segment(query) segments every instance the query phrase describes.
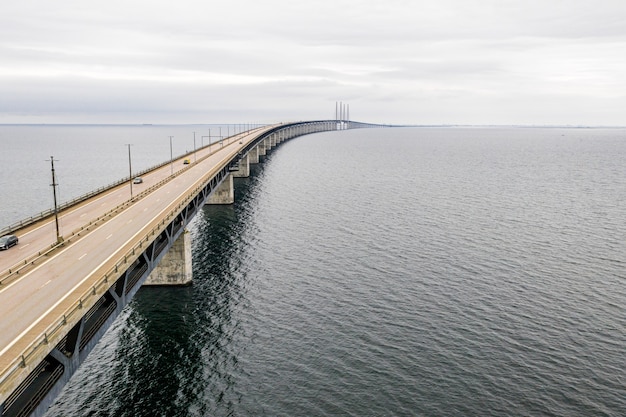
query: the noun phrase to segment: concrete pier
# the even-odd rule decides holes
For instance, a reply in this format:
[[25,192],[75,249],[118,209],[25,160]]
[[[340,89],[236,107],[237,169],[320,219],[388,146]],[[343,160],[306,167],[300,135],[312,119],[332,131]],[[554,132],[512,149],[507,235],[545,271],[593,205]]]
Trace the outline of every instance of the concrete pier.
[[248,154],[249,159],[249,163],[254,164],[258,164],[259,162],[259,157],[258,146],[250,150]]
[[234,194],[233,175],[229,174],[224,180],[209,197],[206,202],[206,204],[213,205],[225,205],[234,203]]
[[249,155],[244,155],[246,156],[242,157],[238,163],[238,170],[231,173],[233,177],[238,178],[246,178],[250,176],[250,166]]
[[191,238],[189,232],[185,229],[169,250],[164,256],[145,281],[144,285],[149,286],[175,286],[190,285],[192,281],[192,267]]
[[260,141],[256,148],[258,151],[258,155],[261,156],[265,156],[267,153],[266,144],[265,140],[261,140],[263,141]]
[[[0,332],[0,417],[43,417],[48,407],[137,292],[141,285],[162,286],[191,285],[192,277],[191,234],[185,229],[206,204],[234,204],[234,176],[248,176],[249,164],[258,164],[281,143],[302,135],[348,127],[377,127],[381,126],[334,120],[273,124],[241,136],[239,141],[232,137],[215,142],[194,151],[176,161],[163,162],[164,169],[155,169],[142,174],[155,188],[132,202],[132,209],[111,211],[110,207],[122,207],[129,204],[128,195],[106,187],[62,206],[60,213],[68,226],[63,238],[67,248],[51,247],[48,235],[35,236],[0,262],[0,318],[12,325]],[[44,224],[47,220],[34,217],[0,232],[21,235],[38,221]],[[193,169],[187,169],[183,161],[193,154]],[[49,285],[52,275],[65,285]],[[175,180],[170,181],[175,167]],[[45,298],[40,292],[45,286]],[[152,210],[161,205],[163,210]]]

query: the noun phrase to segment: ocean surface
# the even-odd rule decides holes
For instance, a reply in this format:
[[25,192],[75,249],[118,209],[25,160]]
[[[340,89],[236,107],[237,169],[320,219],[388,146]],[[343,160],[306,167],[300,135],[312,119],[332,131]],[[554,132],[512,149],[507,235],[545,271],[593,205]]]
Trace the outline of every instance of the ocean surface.
[[[626,416],[626,129],[506,128],[420,128],[353,129],[308,135],[283,143],[255,168],[250,179],[236,179],[236,204],[226,207],[205,207],[192,222],[194,284],[184,288],[144,288],[139,292],[48,412],[49,417],[335,416]],[[58,156],[61,188],[69,198],[128,175],[127,142],[141,168],[169,159],[169,135],[175,135],[175,155],[191,149],[191,135],[205,126],[66,126],[56,127],[0,126],[3,163],[15,168],[1,181],[3,200],[19,201],[21,206],[3,209],[0,227],[50,206],[49,156]],[[21,141],[7,141],[7,129],[20,136]]]

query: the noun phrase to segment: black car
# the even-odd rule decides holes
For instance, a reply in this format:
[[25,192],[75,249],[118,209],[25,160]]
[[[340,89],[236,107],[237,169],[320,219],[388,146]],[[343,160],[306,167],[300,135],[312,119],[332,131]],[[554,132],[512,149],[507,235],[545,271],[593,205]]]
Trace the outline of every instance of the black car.
[[6,250],[13,246],[17,245],[18,243],[18,238],[14,235],[6,235],[1,237],[0,238],[0,250]]

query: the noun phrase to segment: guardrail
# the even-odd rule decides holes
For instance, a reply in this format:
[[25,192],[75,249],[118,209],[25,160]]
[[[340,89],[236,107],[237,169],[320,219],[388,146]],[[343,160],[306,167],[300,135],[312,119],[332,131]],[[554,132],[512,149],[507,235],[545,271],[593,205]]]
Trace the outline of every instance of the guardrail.
[[[143,253],[142,249],[150,244],[188,204],[191,200],[197,196],[201,191],[220,170],[213,169],[201,179],[201,183],[197,186],[182,200],[152,229],[136,244],[124,254],[122,259],[113,266],[87,291],[58,319],[43,332],[21,355],[11,362],[0,377],[0,393],[6,392],[6,384],[21,370],[27,367],[35,355],[39,353],[46,346],[54,346],[66,334],[59,331],[68,325],[73,325],[83,316],[79,315],[77,321],[76,314],[84,309],[88,310],[116,281],[119,277],[120,271],[123,272]],[[180,175],[185,170],[181,170],[176,173]],[[47,354],[51,349],[50,347],[45,353]],[[228,155],[231,159],[233,155]]]
[[[12,232],[31,225],[54,214],[54,209],[49,209],[39,213],[0,229],[0,236],[12,233]],[[82,202],[98,194],[116,187],[129,181],[129,178],[123,178],[108,185],[98,188],[78,197],[63,203],[58,206],[58,211],[66,209]],[[166,161],[133,174],[133,177],[144,175],[154,170],[158,169],[171,163],[171,161]],[[194,151],[173,157],[176,160],[192,155]],[[203,147],[197,149],[196,151],[209,147],[220,142],[215,142],[207,144]],[[223,139],[224,141],[231,137]],[[231,136],[237,136],[239,134]]]
[[[214,150],[193,163],[188,165],[136,195],[134,197],[117,206],[100,216],[70,233],[69,237],[63,236],[64,241],[60,243],[53,243],[48,248],[33,255],[14,265],[10,268],[0,273],[0,286],[2,285],[12,277],[19,274],[22,270],[35,264],[37,260],[48,255],[52,252],[69,243],[74,236],[80,236],[81,233],[93,227],[103,220],[124,209],[174,178],[190,169],[198,163],[213,155],[218,150]],[[170,163],[169,161],[141,172],[136,175],[142,175],[147,172],[157,169]],[[106,189],[112,188],[117,185],[113,185]],[[210,147],[210,143],[203,148]],[[184,153],[183,157],[190,155]],[[0,235],[5,234],[0,231]],[[125,180],[121,183],[128,181],[129,180]],[[93,194],[98,194],[100,191]],[[76,203],[69,204],[70,206]]]
[[[124,254],[122,258],[101,277],[89,290],[85,291],[73,305],[65,311],[63,315],[52,324],[25,349],[22,354],[12,361],[4,370],[0,370],[0,396],[8,392],[7,386],[13,377],[28,366],[36,355],[42,352],[44,347],[48,347],[45,351],[45,355],[64,337],[67,332],[60,331],[69,325],[75,325],[82,316],[76,314],[83,310],[88,311],[109,289],[116,282],[120,275],[120,270],[122,274],[143,252],[145,247],[149,245],[194,198],[208,185],[211,180],[224,167],[218,168],[212,169],[199,180],[200,185],[194,188],[154,227],[136,244]],[[183,173],[214,153],[212,152],[193,164],[186,167],[151,187],[155,188]],[[231,153],[222,160],[229,161],[238,154],[238,150]],[[6,398],[0,397],[0,403]],[[146,195],[149,190],[145,190]]]
[[[38,354],[48,354],[66,334],[60,330],[74,325],[82,318],[82,314],[76,315],[81,311],[90,309],[109,289],[138,257],[144,252],[145,248],[161,234],[171,222],[210,182],[214,176],[223,169],[227,167],[229,162],[222,162],[198,180],[199,185],[195,187],[154,227],[137,243],[122,256],[118,262],[106,272],[70,307],[39,336],[15,359],[3,370],[0,370],[0,403],[5,400],[13,378],[22,370],[28,367]],[[145,195],[152,189],[162,185],[195,166],[197,162],[184,168],[141,193]],[[228,161],[237,156],[238,150],[228,154],[222,161]],[[201,161],[211,156],[214,152],[200,159]],[[133,203],[128,201],[117,207]],[[20,381],[15,381],[13,385],[18,385]],[[255,141],[265,136],[261,135]],[[106,214],[98,219],[105,218]]]
[[[12,233],[12,232],[31,225],[54,214],[54,209],[49,209],[16,222],[0,229],[0,236]],[[132,179],[123,178],[110,184],[91,191],[59,205],[57,209],[59,211],[66,209],[84,201],[102,192],[109,190],[122,184]],[[132,176],[140,176],[167,165],[172,161],[166,161],[161,163],[137,172]],[[208,144],[193,151],[185,153],[175,157],[174,159],[180,159],[191,155],[197,151],[211,146],[220,142],[214,142]],[[221,139],[221,141],[236,137],[242,134],[248,134],[256,130],[262,129],[267,126],[261,126]],[[276,126],[280,128],[282,124]]]

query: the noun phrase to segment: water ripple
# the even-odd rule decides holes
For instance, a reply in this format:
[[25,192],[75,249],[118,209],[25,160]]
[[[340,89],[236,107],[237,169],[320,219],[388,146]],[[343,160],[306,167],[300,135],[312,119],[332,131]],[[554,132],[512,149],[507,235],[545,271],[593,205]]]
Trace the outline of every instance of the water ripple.
[[231,208],[206,208],[194,225],[194,286],[184,291],[141,291],[78,377],[54,408],[53,415],[92,416],[298,416],[430,416],[626,416],[625,374],[626,362],[625,274],[623,204],[626,199],[626,147],[620,130],[494,129],[393,129],[318,134],[288,142],[272,153],[249,180],[237,180],[237,204]]

